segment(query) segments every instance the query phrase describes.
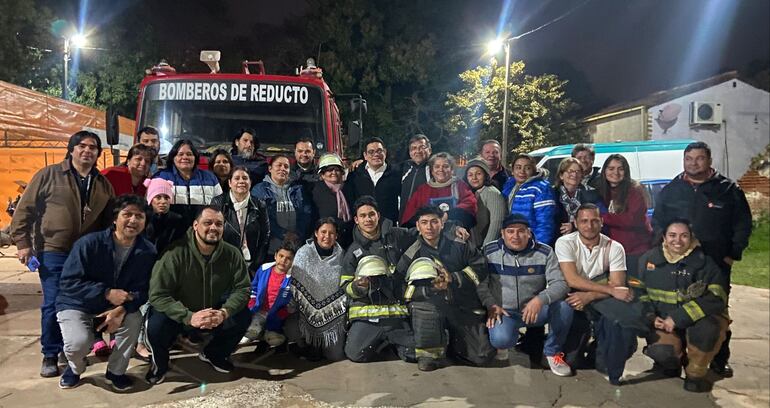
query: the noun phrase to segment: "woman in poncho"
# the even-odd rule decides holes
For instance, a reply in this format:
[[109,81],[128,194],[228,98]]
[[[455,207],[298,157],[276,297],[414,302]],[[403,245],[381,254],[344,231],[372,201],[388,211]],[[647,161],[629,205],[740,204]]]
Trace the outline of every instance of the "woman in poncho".
[[291,287],[294,305],[297,311],[286,324],[285,331],[289,339],[295,341],[301,349],[300,353],[311,359],[318,359],[322,356],[331,361],[338,361],[345,358],[344,352],[346,317],[346,297],[339,285],[341,274],[341,264],[344,252],[337,242],[337,226],[334,218],[329,217],[321,219],[316,223],[314,237],[298,250],[294,260]]

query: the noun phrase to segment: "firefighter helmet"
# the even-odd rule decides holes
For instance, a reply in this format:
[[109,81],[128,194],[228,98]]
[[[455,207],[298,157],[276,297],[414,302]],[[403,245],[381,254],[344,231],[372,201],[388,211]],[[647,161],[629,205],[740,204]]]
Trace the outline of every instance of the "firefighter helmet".
[[389,269],[387,263],[382,257],[374,255],[368,255],[359,260],[355,273],[355,278],[363,277],[380,276],[389,274]]
[[435,279],[438,275],[437,268],[438,266],[433,259],[425,257],[421,257],[414,260],[408,268],[406,276],[406,280],[410,282],[421,279]]
[[334,166],[338,166],[344,169],[342,161],[338,155],[334,153],[325,153],[319,158],[318,171],[320,174],[325,167]]

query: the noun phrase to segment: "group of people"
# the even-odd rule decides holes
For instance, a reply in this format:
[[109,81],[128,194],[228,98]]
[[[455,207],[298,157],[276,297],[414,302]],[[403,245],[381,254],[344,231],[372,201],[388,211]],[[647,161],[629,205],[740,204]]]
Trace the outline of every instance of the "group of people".
[[293,158],[281,153],[268,158],[259,154],[255,131],[242,128],[234,138],[232,151],[215,150],[208,160],[210,171],[199,168],[201,154],[190,140],[177,140],[164,162],[157,157],[158,131],[150,127],[140,130],[124,164],[98,172],[95,165],[102,148],[99,136],[83,130],[71,136],[65,160],[40,170],[29,183],[13,216],[12,233],[21,263],[38,269],[43,290],[41,313],[42,377],[58,377],[60,352],[67,363],[59,381],[61,389],[78,386],[89,352],[111,350],[106,376],[116,390],[130,389],[134,382],[125,372],[135,352],[151,361],[145,379],[152,385],[163,381],[169,369],[169,351],[181,338],[200,347],[199,358],[224,374],[235,369],[229,357],[240,347],[286,348],[309,360],[369,362],[393,354],[427,372],[452,362],[480,366],[544,361],[555,375],[568,376],[581,367],[602,371],[613,385],[621,384],[625,363],[637,349],[637,337],[646,338],[644,352],[664,375],[679,377],[684,366],[686,391],[709,391],[706,370],[730,377],[728,304],[730,269],[748,244],[752,218],[740,187],[711,168],[711,151],[705,143],[692,143],[683,154],[684,171],[660,192],[651,223],[646,216],[649,198],[638,182],[632,180],[628,162],[621,154],[608,157],[600,169],[593,166],[595,154],[590,145],[578,145],[559,167],[553,184],[531,155],[517,155],[506,170],[498,141],[488,140],[461,171],[450,153],[433,153],[429,138],[417,134],[409,140],[409,161],[390,162],[384,141],[376,137],[364,142],[363,158],[348,168],[335,153],[316,153],[312,139],[298,139]]

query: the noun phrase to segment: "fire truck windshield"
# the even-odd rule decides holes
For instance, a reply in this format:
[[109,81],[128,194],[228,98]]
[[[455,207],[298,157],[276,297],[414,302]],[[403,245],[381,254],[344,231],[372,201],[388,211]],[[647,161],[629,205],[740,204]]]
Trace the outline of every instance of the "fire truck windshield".
[[174,142],[183,139],[191,139],[199,148],[210,152],[219,147],[229,148],[233,139],[240,128],[250,128],[255,130],[263,152],[293,151],[296,140],[305,136],[325,144],[325,132],[321,89],[310,85],[270,82],[238,81],[187,80],[183,81],[159,81],[145,86],[138,127],[153,126],[159,129],[161,138],[160,153],[167,154]]

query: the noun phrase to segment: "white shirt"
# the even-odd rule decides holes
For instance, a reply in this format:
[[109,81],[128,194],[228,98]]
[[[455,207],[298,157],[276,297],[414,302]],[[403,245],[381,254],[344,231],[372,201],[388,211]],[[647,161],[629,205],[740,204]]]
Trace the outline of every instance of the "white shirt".
[[387,163],[383,163],[383,164],[379,169],[375,170],[371,168],[367,162],[365,166],[365,168],[369,175],[375,187],[379,180],[383,175],[387,166]]
[[[580,240],[579,233],[576,231],[558,238],[555,244],[555,252],[559,262],[575,262],[578,274],[590,279],[592,279],[604,273],[604,254],[605,250],[609,250],[609,271],[626,271],[625,252],[623,246],[618,242],[609,238],[601,233],[599,244],[590,249]],[[606,245],[610,242],[609,247]]]

